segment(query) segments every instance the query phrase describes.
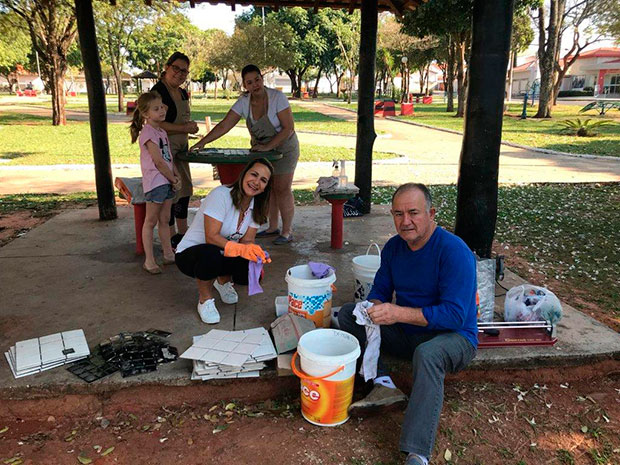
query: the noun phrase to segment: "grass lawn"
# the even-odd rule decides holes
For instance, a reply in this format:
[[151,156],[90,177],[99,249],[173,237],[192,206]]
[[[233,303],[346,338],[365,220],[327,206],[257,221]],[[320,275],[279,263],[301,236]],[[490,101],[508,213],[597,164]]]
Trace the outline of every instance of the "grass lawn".
[[[506,266],[536,284],[548,287],[569,304],[593,316],[620,331],[620,234],[620,184],[561,184],[518,186],[500,186],[498,212],[494,251],[506,255]],[[94,193],[77,193],[68,195],[48,195],[32,194],[0,196],[0,215],[19,210],[31,210],[42,216],[64,204],[93,204],[97,201]],[[439,224],[452,231],[455,218],[456,186],[431,186]],[[373,187],[373,204],[388,204],[395,187]],[[295,190],[296,204],[305,205],[313,203],[311,190]],[[196,199],[204,196],[208,190],[197,190]]]
[[[319,132],[334,134],[356,135],[356,123],[344,121],[312,111],[302,105],[297,104],[293,101],[291,105],[295,120],[295,126],[298,131]],[[223,119],[235,101],[235,99],[206,99],[199,95],[192,99],[192,119],[203,123],[205,116],[210,116],[212,123],[216,123]],[[66,106],[68,110],[88,111],[88,102],[85,96],[68,97]],[[51,108],[51,96],[42,96],[35,99],[16,100],[21,105]],[[117,97],[113,95],[106,96],[107,110],[111,113],[117,113]],[[134,94],[125,97],[125,102],[134,100],[138,97]],[[8,101],[8,97],[0,97],[0,104]],[[246,126],[242,119],[240,125]],[[15,97],[10,102],[16,102]]]
[[[49,118],[29,115],[6,114],[0,114],[0,159],[11,160],[5,164],[14,165],[88,164],[93,162],[89,124],[85,122],[71,122],[63,127],[54,127],[49,123]],[[127,124],[108,124],[110,150],[112,163],[139,163],[139,148],[131,144]],[[355,160],[355,149],[335,146],[325,146],[301,144],[301,161],[330,161],[334,159]],[[223,148],[249,147],[249,137],[225,136],[217,141],[216,146]],[[374,152],[375,159],[395,158],[394,153]]]
[[[535,119],[530,117],[536,113],[537,107],[527,107],[528,119],[524,120],[520,119],[522,104],[518,103],[510,103],[508,107],[508,112],[504,117],[502,139],[519,144],[571,153],[580,153],[611,156],[620,156],[620,111],[612,110],[602,117],[595,111],[579,113],[582,106],[570,105],[558,105],[553,108],[553,119]],[[452,113],[445,113],[445,104],[438,103],[429,105],[418,104],[414,105],[415,115],[411,116],[398,116],[404,120],[413,121],[437,127],[463,131],[463,119],[454,117]],[[599,135],[595,137],[580,137],[561,134],[558,121],[575,118],[599,120],[598,119],[615,120],[617,124],[598,129]],[[357,110],[357,104],[336,103],[339,107]],[[400,111],[400,104],[396,105],[397,115]]]

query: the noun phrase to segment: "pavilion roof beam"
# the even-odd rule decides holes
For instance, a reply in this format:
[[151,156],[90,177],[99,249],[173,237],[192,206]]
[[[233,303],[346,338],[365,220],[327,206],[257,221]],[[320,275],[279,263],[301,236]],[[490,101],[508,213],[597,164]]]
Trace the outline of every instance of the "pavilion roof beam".
[[404,5],[399,8],[392,0],[385,0],[390,7],[390,10],[396,15],[402,18]]
[[349,11],[349,14],[353,13],[354,10],[357,5],[357,0],[350,0],[348,11]]

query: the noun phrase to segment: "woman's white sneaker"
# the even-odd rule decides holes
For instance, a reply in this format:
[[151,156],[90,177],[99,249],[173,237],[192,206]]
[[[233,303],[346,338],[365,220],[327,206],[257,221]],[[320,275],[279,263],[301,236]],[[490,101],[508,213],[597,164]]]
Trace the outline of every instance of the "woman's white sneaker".
[[220,322],[220,316],[218,311],[215,306],[215,302],[213,298],[207,300],[203,303],[198,302],[197,309],[201,319],[204,323],[211,324],[215,324]]
[[219,293],[223,302],[227,304],[234,304],[238,302],[238,295],[231,281],[221,284],[216,279],[214,282],[214,287]]

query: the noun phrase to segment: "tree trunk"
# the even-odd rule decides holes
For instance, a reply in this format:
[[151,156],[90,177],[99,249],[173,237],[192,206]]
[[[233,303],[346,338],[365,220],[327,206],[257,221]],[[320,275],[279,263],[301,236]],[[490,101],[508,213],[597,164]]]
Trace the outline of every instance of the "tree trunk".
[[360,190],[359,195],[363,202],[362,213],[369,213],[371,208],[372,160],[373,147],[376,136],[374,128],[374,73],[376,62],[376,48],[378,15],[377,0],[362,0],[361,11],[361,31],[359,59],[358,117],[357,124],[356,158],[355,169],[355,184]]
[[470,87],[468,91],[464,133],[457,189],[457,208],[455,233],[463,239],[468,246],[482,258],[490,258],[497,216],[498,179],[499,161],[503,115],[503,106],[513,10],[513,0],[499,0],[492,2],[485,0],[474,0],[472,43],[471,57],[469,61]]
[[344,74],[345,73],[338,74],[336,71],[336,98],[339,99],[340,97],[340,89],[342,78]]
[[215,76],[215,80],[214,95],[214,100],[217,99],[218,81],[218,77],[216,72]]
[[123,112],[124,108],[124,97],[122,85],[122,76],[120,70],[114,65],[113,68],[117,88],[118,110],[119,112]]
[[545,27],[545,6],[543,3],[538,9],[538,27],[539,39],[538,56],[540,75],[540,83],[539,106],[534,118],[550,118],[553,101],[553,92],[556,74],[555,67],[561,40],[562,16],[563,18],[565,7],[565,0],[551,0],[550,2],[548,27]]
[[319,68],[313,91],[312,96],[313,94],[313,98],[317,98],[318,96],[318,88],[320,77],[323,69],[324,68],[320,67]]
[[465,64],[465,39],[462,33],[456,46],[456,59],[457,91],[457,112],[455,116],[460,117],[464,117],[464,110],[466,93],[465,90],[465,72],[464,68]]
[[454,85],[455,71],[456,49],[454,42],[450,37],[449,44],[449,57],[447,67],[447,80],[445,83],[445,87],[447,94],[447,103],[446,112],[454,112]]
[[49,79],[49,82],[52,99],[52,125],[56,126],[61,125],[66,125],[66,113],[65,109],[66,99],[64,93],[64,77],[66,66],[62,67],[62,58],[55,56],[52,60]]

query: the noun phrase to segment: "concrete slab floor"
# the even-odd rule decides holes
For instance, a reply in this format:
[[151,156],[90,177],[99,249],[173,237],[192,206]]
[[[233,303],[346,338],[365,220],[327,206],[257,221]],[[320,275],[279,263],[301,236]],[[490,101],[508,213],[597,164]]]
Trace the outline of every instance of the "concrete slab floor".
[[[96,207],[64,212],[0,249],[0,350],[5,351],[17,341],[67,330],[82,328],[91,347],[122,331],[138,331],[154,327],[172,332],[171,343],[181,352],[190,346],[192,335],[203,334],[213,328],[232,330],[268,326],[275,318],[274,301],[276,296],[287,295],[285,272],[289,267],[312,260],[328,263],[335,267],[337,276],[334,306],[353,300],[354,285],[351,259],[364,253],[371,242],[383,245],[394,232],[387,206],[374,206],[372,214],[359,218],[346,219],[344,227],[345,247],[338,251],[330,249],[330,207],[326,204],[321,206],[299,207],[296,212],[294,242],[285,246],[273,246],[268,238],[261,241],[274,260],[266,269],[262,293],[249,299],[245,287],[238,287],[240,299],[237,305],[226,305],[216,300],[222,319],[218,325],[208,326],[200,321],[196,311],[197,294],[194,281],[179,273],[175,266],[166,266],[163,275],[150,276],[141,269],[142,258],[135,255],[132,211],[131,207],[119,207],[119,220],[101,223]],[[554,347],[509,348],[480,350],[469,369],[525,368],[586,364],[611,358],[620,359],[620,338],[615,332],[563,303],[564,317],[557,329],[559,341]],[[26,398],[37,394],[105,392],[126,387],[145,385],[190,385],[191,362],[183,360],[160,366],[158,372],[125,378],[118,373],[88,385],[62,368],[15,380],[3,356],[0,365],[0,398]],[[508,271],[504,286],[509,287],[523,282],[518,276]],[[497,298],[496,310],[503,309],[503,298]]]

